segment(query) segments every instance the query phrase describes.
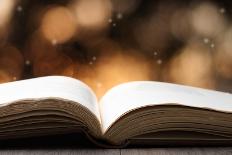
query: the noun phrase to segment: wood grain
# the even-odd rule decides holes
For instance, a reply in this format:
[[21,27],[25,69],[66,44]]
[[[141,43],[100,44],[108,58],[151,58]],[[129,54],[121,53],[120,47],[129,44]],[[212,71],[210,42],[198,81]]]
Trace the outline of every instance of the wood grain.
[[121,150],[121,155],[232,155],[232,148],[157,148],[153,149],[127,149]]
[[149,155],[206,155],[232,155],[232,147],[179,147],[173,148],[175,147],[169,148],[143,148],[137,149],[139,148],[117,149],[105,149],[99,148],[89,141],[85,136],[78,134],[67,134],[63,135],[59,135],[33,138],[23,139],[8,140],[0,141],[0,155],[30,155],[28,154],[37,155],[41,155],[45,154],[50,155],[58,155],[63,154],[74,155],[81,155],[85,154],[90,155]]
[[120,155],[120,150],[118,149],[114,150],[108,149],[89,149],[68,149],[62,150],[64,149],[47,150],[28,150],[24,149],[26,150],[1,150],[0,153],[2,155],[61,155],[65,154],[70,155],[104,155]]
[[63,154],[74,155],[102,155],[149,155],[232,155],[232,147],[227,147],[223,148],[223,147],[219,148],[215,147],[216,148],[162,148],[142,149],[92,149],[44,149],[46,150],[40,149],[22,149],[16,150],[18,149],[12,150],[0,150],[0,154],[3,155],[30,155],[28,154],[36,155],[40,155],[44,154],[49,155],[59,155]]

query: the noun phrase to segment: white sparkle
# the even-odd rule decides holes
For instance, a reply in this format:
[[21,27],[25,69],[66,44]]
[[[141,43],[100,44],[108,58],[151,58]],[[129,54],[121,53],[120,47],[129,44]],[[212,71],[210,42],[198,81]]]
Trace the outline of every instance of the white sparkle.
[[223,14],[224,14],[226,10],[224,9],[226,8],[220,8],[219,12]]
[[17,10],[18,12],[22,12],[23,9],[22,6],[17,6]]
[[93,65],[93,62],[91,61],[90,60],[89,65]]
[[208,38],[204,38],[203,40],[205,44],[208,44],[210,40]]
[[112,23],[113,20],[111,18],[107,21],[110,23]]
[[160,59],[158,59],[157,62],[158,65],[161,65],[162,64],[162,60]]
[[113,27],[116,27],[116,23],[113,23]]
[[92,59],[94,61],[96,61],[97,57],[95,56],[93,56]]
[[57,44],[57,40],[55,39],[53,39],[52,42],[53,45],[56,45]]
[[96,86],[98,87],[96,88],[101,88],[102,87],[102,83],[101,82],[97,82]]
[[121,13],[117,13],[117,19],[122,19],[123,18],[123,14]]
[[212,48],[216,47],[215,46],[215,44],[213,43],[209,46]]
[[26,65],[30,65],[32,63],[28,60],[26,60],[25,63]]
[[159,54],[156,52],[153,53],[154,57],[155,56]]

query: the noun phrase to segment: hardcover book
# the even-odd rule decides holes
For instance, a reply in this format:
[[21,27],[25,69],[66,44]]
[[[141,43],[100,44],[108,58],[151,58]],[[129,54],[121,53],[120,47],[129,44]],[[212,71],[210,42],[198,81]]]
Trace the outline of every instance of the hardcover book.
[[228,93],[162,82],[146,81],[138,81],[121,84],[112,88],[99,100],[92,90],[84,83],[78,80],[72,78],[60,76],[50,76],[0,84],[0,140],[15,138],[31,137],[35,136],[59,134],[63,133],[82,132],[92,141],[98,145],[105,146],[124,146],[130,144],[153,145],[159,142],[167,143],[178,142],[189,143],[194,142],[205,143],[209,142],[222,143],[232,142],[232,95]]

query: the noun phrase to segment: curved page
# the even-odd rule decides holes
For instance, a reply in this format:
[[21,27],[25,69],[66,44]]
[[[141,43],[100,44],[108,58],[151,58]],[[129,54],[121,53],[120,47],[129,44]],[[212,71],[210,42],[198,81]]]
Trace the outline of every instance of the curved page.
[[72,78],[59,76],[49,76],[47,77],[36,78],[32,79],[19,81],[1,84],[0,85],[0,107],[11,103],[20,100],[30,99],[53,98],[60,98],[73,101],[78,103],[89,109],[99,120],[100,122],[100,115],[99,111],[96,97],[90,88],[85,84],[78,80]]
[[232,95],[228,93],[225,93],[198,88],[173,84],[158,82],[141,81],[139,82],[132,82],[120,85],[113,88],[104,95],[100,102],[100,109],[102,118],[102,122],[103,132],[105,132],[118,118],[132,110],[135,109],[146,106],[168,104],[178,104],[186,106],[194,107],[211,109],[228,112],[232,112]]

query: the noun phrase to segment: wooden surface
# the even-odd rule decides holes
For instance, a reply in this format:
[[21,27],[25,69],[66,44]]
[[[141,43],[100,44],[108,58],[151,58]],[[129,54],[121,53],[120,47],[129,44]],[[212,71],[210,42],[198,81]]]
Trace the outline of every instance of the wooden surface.
[[36,155],[45,154],[52,155],[56,154],[61,155],[59,154],[78,155],[85,155],[83,154],[92,155],[109,155],[107,154],[114,155],[187,155],[231,155],[232,153],[232,147],[230,148],[162,148],[142,149],[45,149],[47,150],[39,149],[22,149],[16,150],[18,149],[8,150],[0,150],[0,154],[3,155],[27,155],[31,154]]
[[176,148],[172,147],[172,148],[165,147],[159,148],[154,146],[153,148],[140,148],[118,149],[105,149],[99,148],[94,145],[84,137],[80,135],[75,135],[71,134],[69,135],[60,135],[44,137],[40,137],[34,138],[24,139],[6,140],[0,141],[0,155],[27,155],[31,154],[35,155],[46,154],[51,155],[56,154],[81,155],[85,154],[90,155],[149,155],[205,155],[232,155],[232,147],[182,147]]

